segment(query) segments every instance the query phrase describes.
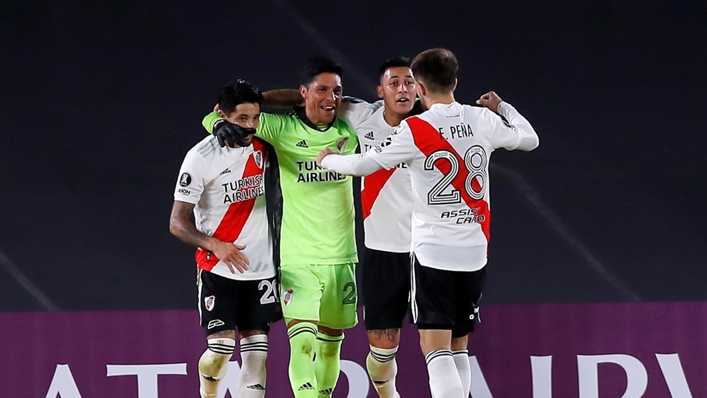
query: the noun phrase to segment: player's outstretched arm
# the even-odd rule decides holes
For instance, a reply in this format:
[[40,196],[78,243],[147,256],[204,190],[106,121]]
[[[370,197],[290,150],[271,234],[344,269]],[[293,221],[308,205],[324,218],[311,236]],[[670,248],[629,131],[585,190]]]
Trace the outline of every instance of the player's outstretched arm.
[[518,145],[514,148],[506,148],[509,149],[514,149],[526,151],[530,151],[536,148],[539,144],[539,137],[532,126],[525,117],[524,117],[511,105],[500,98],[494,91],[490,91],[479,98],[476,103],[483,106],[504,117],[520,134],[520,140]]
[[326,169],[332,170],[344,175],[363,176],[369,175],[383,167],[373,159],[362,154],[341,155],[327,148],[320,152],[316,160],[318,165]]
[[[295,89],[279,89],[277,90],[270,90],[262,93],[263,99],[263,104],[264,108],[272,106],[278,109],[284,109],[281,107],[287,107],[287,110],[291,110],[293,106],[301,105],[304,103],[301,95],[299,91]],[[216,105],[211,113],[207,114],[202,121],[202,124],[209,133],[212,133],[214,126],[219,120],[223,120],[218,113],[218,105]],[[276,113],[267,109],[263,109],[263,112],[270,113]]]
[[224,242],[198,231],[190,218],[195,205],[187,202],[175,201],[172,210],[170,217],[170,232],[175,236],[184,242],[212,252],[215,256],[226,264],[232,273],[236,273],[236,270],[241,273],[248,269],[249,261],[241,251],[245,246]]

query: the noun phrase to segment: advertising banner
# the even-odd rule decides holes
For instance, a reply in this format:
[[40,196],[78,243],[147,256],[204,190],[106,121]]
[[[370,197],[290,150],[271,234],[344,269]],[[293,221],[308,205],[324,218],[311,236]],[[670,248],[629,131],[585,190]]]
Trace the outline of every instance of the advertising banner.
[[[469,350],[472,373],[472,397],[477,398],[574,398],[622,397],[626,398],[707,397],[707,341],[707,302],[643,303],[485,306],[481,311],[482,323],[470,338]],[[11,398],[69,398],[112,397],[119,398],[198,397],[197,360],[205,348],[205,336],[196,311],[168,310],[160,311],[0,313],[0,396]],[[364,368],[369,344],[361,321],[357,327],[346,332],[342,355],[342,374],[334,394],[336,398],[377,397]],[[403,398],[430,397],[427,375],[415,326],[406,324],[403,329],[401,346],[398,356],[398,390]],[[289,349],[284,326],[282,322],[273,326],[269,340],[267,397],[292,397],[287,376]],[[224,397],[236,397],[235,382],[239,368],[238,355],[234,355],[222,387]]]

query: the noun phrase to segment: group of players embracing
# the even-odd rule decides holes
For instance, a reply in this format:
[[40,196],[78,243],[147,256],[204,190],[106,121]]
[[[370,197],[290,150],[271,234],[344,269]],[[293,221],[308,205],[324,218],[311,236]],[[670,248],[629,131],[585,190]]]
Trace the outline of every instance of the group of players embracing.
[[[175,190],[169,231],[182,240],[197,247],[199,314],[207,335],[207,348],[198,363],[201,398],[215,397],[240,334],[241,366],[238,393],[241,398],[265,397],[267,337],[271,324],[284,317],[290,345],[289,379],[295,398],[331,398],[340,373],[340,353],[345,330],[357,325],[356,249],[352,176],[362,176],[361,194],[365,241],[362,278],[365,323],[370,345],[365,367],[380,398],[400,397],[396,388],[397,363],[395,359],[400,340],[400,330],[408,313],[419,331],[420,343],[427,365],[431,395],[436,398],[468,398],[471,382],[467,337],[479,320],[479,303],[485,280],[490,220],[488,167],[491,153],[498,148],[529,151],[538,146],[538,136],[526,119],[493,91],[482,95],[473,107],[455,101],[458,61],[451,51],[437,47],[418,54],[412,61],[404,57],[389,59],[380,68],[377,92],[381,100],[371,103],[343,95],[341,66],[327,57],[310,58],[301,72],[299,90],[275,90],[262,92],[244,79],[229,83],[222,91],[215,111],[204,117],[203,126],[211,133],[193,147],[184,158]],[[261,105],[291,104],[290,112],[261,113]]]

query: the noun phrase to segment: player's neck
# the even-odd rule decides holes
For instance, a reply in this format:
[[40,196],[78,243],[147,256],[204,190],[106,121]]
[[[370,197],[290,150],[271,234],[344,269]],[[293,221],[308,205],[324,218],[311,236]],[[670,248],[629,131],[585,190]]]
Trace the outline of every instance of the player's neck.
[[453,92],[448,93],[438,93],[430,94],[426,96],[426,103],[428,108],[435,104],[441,104],[448,105],[456,101],[454,97]]
[[321,130],[325,130],[332,126],[335,118],[331,120],[325,121],[319,119],[315,111],[311,111],[305,107],[305,115],[308,120],[316,129]]
[[329,123],[325,123],[318,119],[316,113],[314,112],[310,112],[310,110],[309,109],[305,109],[305,114],[308,120],[317,127],[325,125]]
[[383,110],[383,115],[384,119],[387,124],[394,127],[399,125],[401,121],[407,117],[407,115],[401,115],[395,112],[391,111],[390,112],[387,108]]

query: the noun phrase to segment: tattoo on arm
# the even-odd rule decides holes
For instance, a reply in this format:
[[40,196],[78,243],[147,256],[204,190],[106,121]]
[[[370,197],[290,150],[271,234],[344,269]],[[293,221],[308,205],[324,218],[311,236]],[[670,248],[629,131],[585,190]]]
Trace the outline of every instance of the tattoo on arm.
[[184,242],[196,246],[208,249],[209,236],[197,230],[191,219],[192,212],[195,206],[194,204],[179,201],[175,201],[172,210],[170,218],[170,232],[175,236]]

